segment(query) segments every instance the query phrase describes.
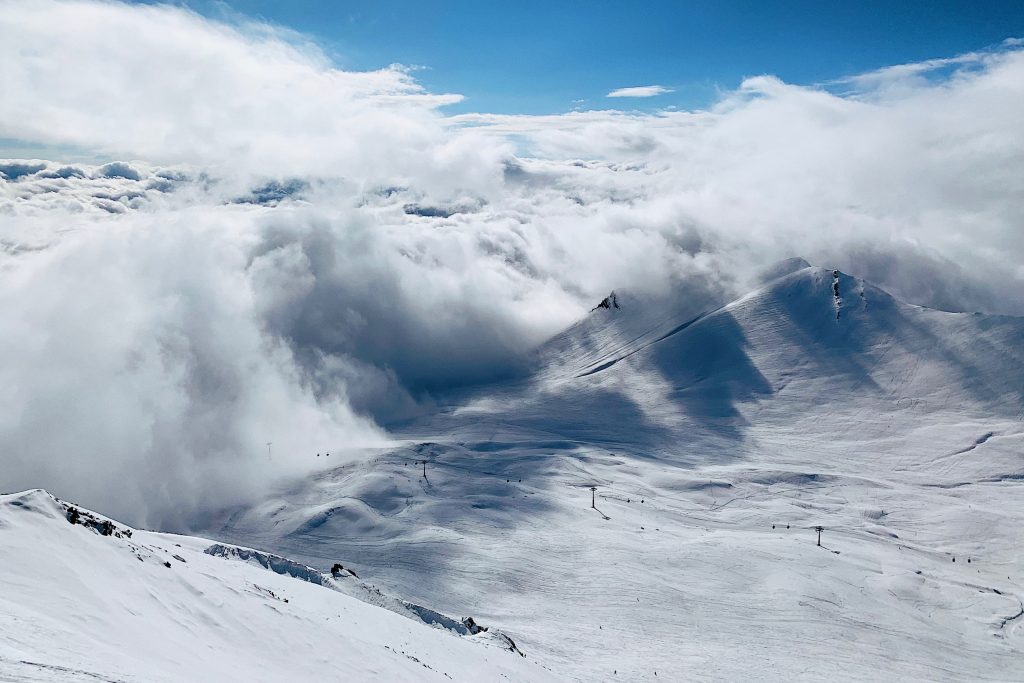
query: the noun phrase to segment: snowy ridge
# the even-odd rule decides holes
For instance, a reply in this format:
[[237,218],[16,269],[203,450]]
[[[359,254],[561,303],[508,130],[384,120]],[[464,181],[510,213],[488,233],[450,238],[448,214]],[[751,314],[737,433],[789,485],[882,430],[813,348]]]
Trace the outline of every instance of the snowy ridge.
[[538,363],[554,376],[584,376],[601,370],[680,330],[706,313],[697,302],[685,302],[667,314],[663,309],[646,305],[643,300],[628,292],[612,292],[582,320],[546,343],[538,352]]
[[501,680],[554,680],[550,673],[511,651],[507,637],[388,596],[341,570],[336,577],[275,556],[190,537],[133,530],[98,515],[69,505],[40,490],[0,496],[0,545],[4,550],[0,582],[0,681],[130,681],[301,680],[354,678],[360,680],[472,680],[482,670]]
[[479,626],[470,616],[460,620],[447,616],[429,608],[384,594],[377,588],[360,580],[352,570],[341,567],[336,572],[326,573],[277,555],[247,548],[214,543],[203,551],[209,555],[251,563],[278,574],[285,575],[333,590],[414,620],[420,621],[429,626],[437,626],[461,636],[488,634],[480,640],[491,640],[504,648],[522,655],[511,638],[498,630]]

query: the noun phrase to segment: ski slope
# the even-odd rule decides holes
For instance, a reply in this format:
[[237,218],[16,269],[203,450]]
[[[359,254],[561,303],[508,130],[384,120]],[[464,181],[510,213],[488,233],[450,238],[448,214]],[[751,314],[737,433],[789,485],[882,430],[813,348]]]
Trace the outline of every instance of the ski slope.
[[405,598],[501,626],[532,658],[573,680],[1024,680],[1024,513],[1020,504],[1024,474],[1024,319],[944,312],[907,305],[861,279],[794,260],[770,275],[763,287],[733,302],[710,306],[683,298],[666,307],[623,292],[537,351],[535,372],[526,380],[451,394],[436,414],[400,429],[405,445],[288,485],[259,505],[225,512],[205,533],[323,566],[336,558]]
[[70,507],[41,490],[0,496],[0,681],[94,682],[359,680],[364,681],[470,681],[486,671],[489,680],[524,681],[559,680],[544,668],[508,649],[508,639],[492,631],[471,635],[460,621],[383,594],[343,569],[336,577],[281,558],[196,538],[133,530],[87,511],[70,512]]

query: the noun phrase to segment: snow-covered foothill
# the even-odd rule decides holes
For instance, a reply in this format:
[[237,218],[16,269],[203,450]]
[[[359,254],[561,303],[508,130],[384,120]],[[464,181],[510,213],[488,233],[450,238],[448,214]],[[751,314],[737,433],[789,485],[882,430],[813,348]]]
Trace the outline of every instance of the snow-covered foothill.
[[[346,570],[328,574],[282,558],[193,537],[139,531],[60,501],[40,489],[0,497],[0,681],[278,681],[295,680],[424,681],[479,680],[536,681],[559,680],[554,674],[507,647],[507,638],[489,631],[475,634],[462,622],[376,592]],[[351,596],[372,596],[383,608]]]

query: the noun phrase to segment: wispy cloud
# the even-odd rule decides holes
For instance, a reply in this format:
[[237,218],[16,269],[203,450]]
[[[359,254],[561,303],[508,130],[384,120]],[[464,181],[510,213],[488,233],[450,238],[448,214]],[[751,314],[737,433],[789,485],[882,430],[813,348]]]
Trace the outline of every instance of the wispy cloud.
[[673,92],[673,89],[658,85],[643,86],[629,87],[616,89],[608,93],[605,97],[612,98],[643,98],[652,97]]
[[977,69],[1000,59],[1005,53],[1019,50],[1024,44],[1024,39],[1010,37],[998,44],[982,50],[969,52],[949,57],[928,59],[923,61],[885,66],[876,70],[854,75],[834,81],[824,85],[851,85],[856,90],[872,92],[894,87],[920,86],[926,84],[922,79],[928,76],[940,77],[957,69]]

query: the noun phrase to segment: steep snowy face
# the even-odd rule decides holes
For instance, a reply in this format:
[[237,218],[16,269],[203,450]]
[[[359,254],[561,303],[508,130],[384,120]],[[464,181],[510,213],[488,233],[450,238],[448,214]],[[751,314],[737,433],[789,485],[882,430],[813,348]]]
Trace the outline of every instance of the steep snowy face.
[[602,300],[582,319],[541,346],[535,354],[537,374],[569,377],[587,373],[610,359],[621,359],[654,343],[680,325],[680,321],[695,317],[717,302],[705,294],[692,298],[684,296],[653,300],[628,290],[616,290]]
[[[654,298],[627,291],[613,292],[594,307],[586,317],[545,343],[538,351],[538,374],[567,374],[584,376],[599,372],[632,355],[676,335],[695,323],[726,308],[726,302],[707,292],[683,292],[665,297]],[[801,288],[798,283],[812,280],[816,282],[823,276],[825,270],[812,268],[803,258],[792,258],[772,266],[761,276],[764,287],[733,303],[748,302],[746,307],[771,306],[773,300],[797,298],[788,315],[813,317],[821,301],[816,290]],[[834,312],[840,305],[838,271],[834,271],[831,302]],[[863,288],[863,283],[854,279],[852,286],[860,292]],[[881,298],[892,298],[880,290],[875,289]]]
[[[881,290],[839,272],[810,266],[802,259],[790,259],[769,270],[767,283],[761,288],[727,305],[704,297],[692,300],[680,296],[667,305],[662,302],[645,300],[641,297],[613,293],[603,300],[583,320],[548,342],[540,350],[541,374],[555,368],[576,370],[576,376],[587,376],[607,369],[620,361],[667,341],[703,320],[704,329],[720,324],[723,317],[738,317],[753,329],[759,327],[767,317],[788,318],[799,324],[817,326],[824,310],[838,320],[843,313],[843,293],[849,295],[846,308],[847,315],[865,311],[869,292],[879,313],[892,306],[893,298]],[[838,330],[841,337],[875,333],[845,327]],[[768,331],[751,329],[751,336],[763,336]],[[819,333],[828,336],[829,330],[821,327]],[[869,317],[861,315],[861,321],[867,321]],[[693,332],[699,336],[705,332]]]
[[276,556],[196,538],[137,531],[91,512],[65,504],[41,490],[0,496],[0,681],[51,681],[378,680],[382,681],[473,680],[482,670],[509,680],[554,680],[554,676],[522,656],[505,636],[386,595],[360,582],[351,571],[338,567],[332,575]]

